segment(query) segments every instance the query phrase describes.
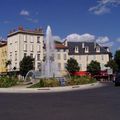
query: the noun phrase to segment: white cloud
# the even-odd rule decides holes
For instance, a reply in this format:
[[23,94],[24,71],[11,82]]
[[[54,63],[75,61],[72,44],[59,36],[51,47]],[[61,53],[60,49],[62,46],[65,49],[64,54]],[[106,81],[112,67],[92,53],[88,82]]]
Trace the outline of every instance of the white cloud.
[[87,33],[80,35],[75,33],[73,34],[68,35],[65,39],[68,41],[73,42],[92,42],[96,41],[99,45],[103,46],[112,47],[114,44],[114,42],[110,41],[110,39],[106,36],[97,37],[94,35],[92,35]]
[[103,44],[109,41],[109,39],[106,35],[105,37],[98,37],[96,40],[97,43],[102,44]]
[[115,7],[119,5],[120,5],[120,0],[98,0],[97,3],[98,1],[98,5],[94,6],[90,8],[89,7],[89,11],[95,13],[93,14],[99,15],[107,13],[110,13],[111,9],[111,7]]
[[101,46],[112,47],[114,44],[114,42],[106,42],[108,43],[100,44]]
[[120,38],[119,39],[118,37],[117,42],[120,42]]
[[30,15],[29,11],[25,10],[21,10],[20,15],[25,16],[29,16]]
[[86,33],[81,35],[74,33],[75,34],[71,34],[66,37],[66,38],[68,41],[81,42],[89,42],[94,41],[95,37],[96,36]]
[[53,38],[53,40],[60,41],[61,41],[61,38],[58,36],[52,36]]

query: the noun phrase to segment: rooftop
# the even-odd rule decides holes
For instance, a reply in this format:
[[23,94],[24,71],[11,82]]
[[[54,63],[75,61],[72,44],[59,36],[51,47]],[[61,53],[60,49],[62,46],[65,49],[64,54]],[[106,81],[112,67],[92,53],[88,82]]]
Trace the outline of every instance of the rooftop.
[[19,33],[27,34],[40,35],[44,35],[43,30],[42,28],[37,28],[33,30],[27,29],[25,29],[21,26],[20,26],[16,29],[11,30],[8,34],[8,37],[12,36]]

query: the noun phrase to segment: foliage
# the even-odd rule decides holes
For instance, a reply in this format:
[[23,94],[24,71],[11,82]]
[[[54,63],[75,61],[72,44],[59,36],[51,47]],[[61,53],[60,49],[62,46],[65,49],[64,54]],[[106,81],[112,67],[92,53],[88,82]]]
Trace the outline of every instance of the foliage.
[[55,87],[60,86],[60,85],[59,81],[54,78],[49,78],[51,79],[40,79],[40,81],[36,84],[32,85],[31,88],[35,88],[46,87]]
[[110,62],[109,60],[105,66],[108,67],[110,67],[113,71],[114,74],[118,69],[118,66],[114,60],[110,60]]
[[[80,85],[85,84],[94,83],[97,81],[95,79],[88,76],[81,76],[83,77],[77,76],[72,76],[71,79],[65,81],[65,85],[67,86],[70,85]],[[49,78],[51,79],[41,79],[38,83],[31,86],[31,88],[35,88],[46,87],[55,87],[60,86],[60,82],[54,78]]]
[[11,65],[11,61],[9,59],[6,63],[6,67],[10,65]]
[[66,85],[80,85],[84,84],[95,83],[96,81],[97,80],[89,76],[72,76],[70,80],[67,81]]
[[120,50],[117,50],[114,56],[114,59],[117,65],[118,65],[118,69],[120,70]]
[[17,78],[13,77],[0,77],[0,88],[4,87],[5,88],[10,87],[16,85],[18,81]]
[[77,61],[75,59],[71,58],[69,59],[68,60],[66,66],[67,71],[70,73],[76,72],[80,70],[80,68]]
[[98,75],[101,69],[100,64],[99,62],[95,61],[92,60],[91,62],[87,67],[87,72],[91,73],[91,75]]
[[20,63],[20,71],[21,75],[25,77],[28,72],[28,71],[33,69],[33,58],[32,58],[29,56],[25,56]]

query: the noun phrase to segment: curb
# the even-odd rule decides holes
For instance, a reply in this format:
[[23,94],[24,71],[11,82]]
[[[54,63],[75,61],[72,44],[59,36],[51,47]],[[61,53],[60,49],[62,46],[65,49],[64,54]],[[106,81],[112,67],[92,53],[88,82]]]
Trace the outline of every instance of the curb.
[[39,88],[0,88],[0,93],[43,93],[58,92],[65,92],[78,90],[82,90],[91,89],[98,88],[104,86],[102,83],[98,82],[96,83],[89,84],[83,85],[79,85],[69,86],[57,87],[53,87]]

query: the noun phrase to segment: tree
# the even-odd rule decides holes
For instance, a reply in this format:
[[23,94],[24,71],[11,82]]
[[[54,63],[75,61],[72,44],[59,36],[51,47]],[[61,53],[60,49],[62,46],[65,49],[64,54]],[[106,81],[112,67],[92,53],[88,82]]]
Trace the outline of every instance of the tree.
[[118,66],[114,60],[110,60],[110,62],[109,60],[105,66],[108,67],[110,67],[113,71],[114,74],[118,69]]
[[6,63],[6,67],[10,65],[11,65],[11,61],[9,59]]
[[28,71],[33,69],[33,63],[34,59],[29,56],[25,56],[20,63],[20,71],[21,75],[25,77],[28,72]]
[[80,69],[80,68],[77,61],[75,59],[71,58],[69,59],[68,60],[66,65],[66,69],[67,69],[69,73],[73,73],[79,71]]
[[120,70],[120,50],[117,50],[114,56],[114,59],[117,65],[118,65],[118,69]]
[[93,61],[92,59],[91,63],[87,66],[87,70],[90,74],[91,72],[91,75],[98,75],[99,74],[101,70],[100,63],[96,61]]

